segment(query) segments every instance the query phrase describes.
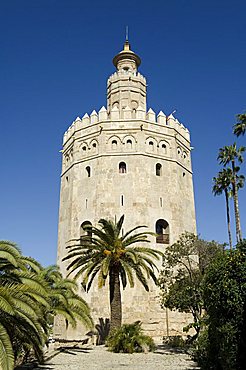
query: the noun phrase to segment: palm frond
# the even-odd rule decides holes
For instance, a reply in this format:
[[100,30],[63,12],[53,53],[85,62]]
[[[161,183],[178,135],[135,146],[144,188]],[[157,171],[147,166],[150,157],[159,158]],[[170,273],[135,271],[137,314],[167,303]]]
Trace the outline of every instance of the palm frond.
[[14,355],[12,345],[7,331],[5,327],[0,323],[0,368],[3,370],[13,370],[14,366]]

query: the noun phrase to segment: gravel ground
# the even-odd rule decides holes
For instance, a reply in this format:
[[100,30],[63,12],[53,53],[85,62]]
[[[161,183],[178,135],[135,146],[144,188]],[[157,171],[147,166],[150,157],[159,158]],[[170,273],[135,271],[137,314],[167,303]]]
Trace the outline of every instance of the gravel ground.
[[81,348],[67,348],[62,351],[46,362],[46,364],[35,368],[35,370],[100,370],[117,370],[125,368],[125,369],[144,370],[190,370],[199,369],[187,354],[170,351],[160,346],[155,353],[129,354],[119,354],[108,352],[104,346],[98,346],[94,347],[88,346],[84,346]]

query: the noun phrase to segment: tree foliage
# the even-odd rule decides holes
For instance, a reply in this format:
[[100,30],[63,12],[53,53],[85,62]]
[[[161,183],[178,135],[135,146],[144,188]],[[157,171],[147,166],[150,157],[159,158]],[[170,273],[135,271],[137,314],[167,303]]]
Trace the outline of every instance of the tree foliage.
[[208,242],[201,240],[194,234],[186,232],[182,234],[177,242],[166,248],[163,260],[163,268],[160,274],[159,283],[161,290],[162,306],[182,312],[191,313],[193,317],[193,322],[185,329],[187,330],[193,326],[196,331],[193,341],[198,336],[202,322],[202,314],[204,306],[202,284],[205,272],[212,259],[218,254],[222,255],[222,246],[215,242]]
[[245,369],[246,353],[246,294],[246,242],[244,239],[232,253],[221,256],[212,261],[207,271],[203,284],[203,297],[208,318],[208,326],[206,331],[201,339],[198,343],[198,354],[197,358],[202,369],[231,370],[238,370]]
[[246,128],[246,113],[242,113],[244,114],[239,114],[235,117],[237,117],[237,121],[235,125],[233,127],[233,132],[237,137],[242,136],[245,134]]
[[246,147],[242,146],[238,148],[237,147],[235,142],[234,144],[229,146],[225,146],[219,149],[219,153],[217,158],[220,164],[223,164],[224,167],[230,164],[232,171],[231,181],[232,189],[232,194],[234,202],[235,221],[236,225],[236,232],[237,242],[242,241],[242,233],[241,228],[239,208],[238,195],[238,189],[243,186],[244,182],[244,178],[242,175],[239,182],[238,172],[240,168],[237,163],[241,164],[244,160],[243,155],[246,149]]

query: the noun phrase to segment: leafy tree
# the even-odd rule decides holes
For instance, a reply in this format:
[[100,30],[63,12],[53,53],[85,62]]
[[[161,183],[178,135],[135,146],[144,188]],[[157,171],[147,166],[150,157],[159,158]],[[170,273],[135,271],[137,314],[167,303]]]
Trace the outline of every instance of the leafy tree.
[[243,240],[232,253],[224,255],[214,259],[207,270],[203,285],[203,297],[205,304],[205,308],[208,314],[208,328],[206,334],[206,340],[200,344],[199,353],[203,354],[202,358],[197,358],[202,369],[227,370],[240,370],[245,369],[245,355],[246,351],[245,338],[245,330],[246,324],[245,320],[246,284],[246,240]]
[[230,250],[232,250],[232,241],[230,223],[230,218],[229,201],[229,197],[231,193],[231,188],[230,188],[232,180],[232,170],[229,168],[225,169],[224,169],[218,173],[217,177],[213,178],[214,185],[213,186],[213,190],[212,190],[215,196],[220,195],[224,192],[225,196],[226,204],[226,209],[227,223],[229,242]]
[[245,134],[246,128],[246,113],[242,114],[238,114],[237,117],[237,122],[233,127],[233,133],[238,137]]
[[243,154],[246,149],[245,147],[239,147],[237,150],[236,143],[232,144],[234,145],[228,146],[223,146],[225,147],[219,149],[218,159],[220,164],[226,165],[231,164],[232,168],[232,191],[234,202],[234,206],[236,226],[236,232],[237,240],[238,242],[242,240],[242,235],[240,223],[239,207],[238,200],[237,174],[239,170],[239,166],[236,166],[236,161],[237,161],[242,164],[243,160]]
[[110,308],[110,331],[120,327],[122,322],[122,310],[121,293],[120,284],[125,288],[128,282],[131,288],[134,286],[134,274],[148,292],[149,289],[147,279],[151,277],[156,284],[157,280],[155,274],[157,267],[152,259],[159,259],[162,253],[147,247],[137,246],[141,243],[147,243],[150,241],[146,238],[152,233],[146,232],[136,232],[141,228],[146,226],[138,226],[127,232],[121,236],[124,217],[122,215],[118,222],[114,222],[110,220],[100,219],[99,224],[99,228],[91,226],[90,235],[83,235],[80,240],[80,245],[68,246],[69,251],[68,254],[62,261],[72,260],[66,269],[71,273],[75,272],[75,279],[83,276],[83,284],[88,292],[96,276],[98,277],[98,286],[101,287],[105,285],[107,278],[109,282]]
[[181,312],[191,313],[193,317],[193,323],[184,328],[187,332],[192,326],[196,330],[196,334],[190,339],[193,341],[197,338],[201,328],[202,322],[202,314],[204,307],[202,284],[206,270],[209,264],[217,254],[222,255],[222,246],[213,241],[209,242],[200,239],[194,234],[186,232],[180,236],[180,239],[172,245],[167,247],[165,253],[163,260],[163,269],[160,274],[159,284],[161,289],[162,306],[172,310],[175,309]]

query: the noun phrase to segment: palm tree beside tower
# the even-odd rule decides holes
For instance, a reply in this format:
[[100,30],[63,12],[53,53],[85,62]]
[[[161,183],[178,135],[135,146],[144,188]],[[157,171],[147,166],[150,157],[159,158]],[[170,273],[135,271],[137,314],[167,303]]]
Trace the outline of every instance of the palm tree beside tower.
[[229,168],[220,171],[217,176],[213,178],[214,185],[212,190],[215,196],[220,195],[224,192],[225,196],[226,204],[227,228],[228,230],[229,246],[231,251],[232,249],[232,240],[230,222],[229,198],[231,194],[232,190],[231,191],[232,174],[232,170]]
[[233,132],[237,137],[242,136],[245,134],[246,128],[246,113],[242,114],[238,114],[237,117],[237,122],[233,127]]
[[68,246],[68,254],[62,261],[71,260],[67,268],[69,274],[74,273],[74,279],[82,277],[82,283],[88,292],[95,278],[98,277],[98,284],[99,288],[104,287],[108,278],[109,285],[110,313],[110,331],[120,327],[122,323],[122,315],[121,284],[124,290],[128,282],[131,288],[134,286],[135,278],[137,278],[144,287],[146,291],[149,291],[148,280],[150,278],[157,284],[157,279],[155,273],[158,269],[153,259],[158,260],[162,256],[161,252],[145,246],[140,245],[149,243],[148,236],[154,234],[149,232],[138,232],[139,229],[147,226],[138,226],[134,228],[122,235],[122,227],[124,220],[124,215],[117,221],[114,222],[110,220],[100,219],[99,223],[99,227],[90,227],[88,234],[81,237],[79,245]]
[[237,174],[240,168],[237,166],[237,162],[242,163],[243,161],[243,154],[246,148],[244,147],[239,147],[237,150],[236,143],[232,144],[234,145],[229,146],[225,146],[219,149],[218,159],[219,163],[224,165],[224,167],[228,165],[229,164],[231,164],[232,174],[231,182],[232,186],[232,192],[234,203],[235,218],[236,228],[236,236],[237,242],[238,242],[242,240],[242,234],[240,222],[239,206],[238,199],[238,188],[239,186],[237,182]]

